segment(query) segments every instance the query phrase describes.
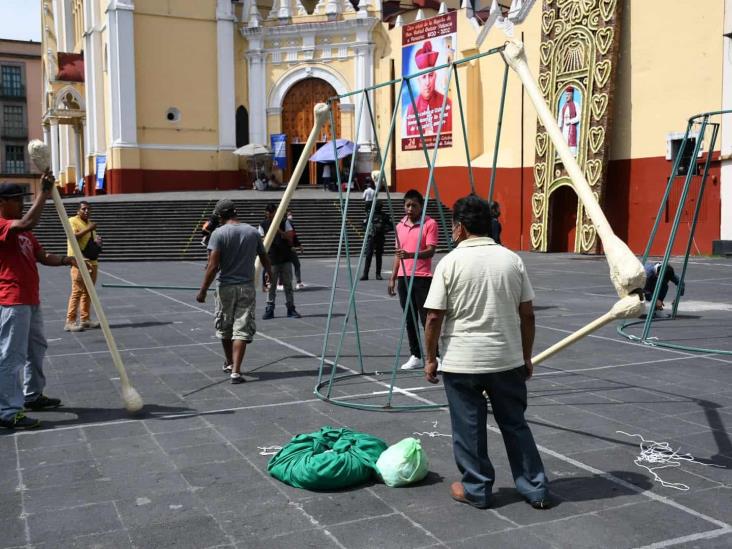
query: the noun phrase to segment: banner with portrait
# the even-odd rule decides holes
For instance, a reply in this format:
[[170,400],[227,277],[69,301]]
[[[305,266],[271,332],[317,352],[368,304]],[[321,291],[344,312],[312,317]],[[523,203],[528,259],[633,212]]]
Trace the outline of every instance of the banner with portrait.
[[[439,147],[452,147],[452,135],[453,111],[448,84],[450,67],[446,67],[410,79],[408,84],[412,91],[411,97],[406,81],[401,98],[401,125],[402,151],[419,150],[423,147],[420,138],[420,123],[427,147],[434,147],[439,127],[443,104],[445,109]],[[453,12],[408,24],[402,27],[402,77],[425,71],[429,68],[453,62],[457,42],[457,12]]]

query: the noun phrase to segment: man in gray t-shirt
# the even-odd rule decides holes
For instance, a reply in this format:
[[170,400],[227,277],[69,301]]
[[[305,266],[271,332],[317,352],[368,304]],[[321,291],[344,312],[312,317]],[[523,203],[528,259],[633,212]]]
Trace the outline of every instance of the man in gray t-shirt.
[[215,325],[217,337],[221,339],[226,359],[223,368],[224,372],[230,373],[231,383],[237,384],[245,381],[240,371],[247,344],[251,342],[256,331],[255,316],[255,300],[256,294],[254,283],[256,258],[259,257],[267,277],[271,278],[271,264],[258,231],[252,226],[239,222],[233,201],[224,198],[215,205],[214,214],[220,218],[222,224],[212,235],[208,245],[210,256],[202,285],[196,299],[199,303],[204,303],[208,289],[218,272],[218,287],[216,293],[216,302]]

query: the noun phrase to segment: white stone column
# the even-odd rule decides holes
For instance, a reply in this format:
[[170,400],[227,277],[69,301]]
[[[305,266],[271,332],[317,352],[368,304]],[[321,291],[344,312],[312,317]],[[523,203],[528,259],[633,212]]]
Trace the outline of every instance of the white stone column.
[[265,68],[266,55],[263,49],[263,39],[259,37],[250,37],[250,48],[247,54],[248,66],[249,108],[249,115],[250,143],[267,145],[267,121],[266,110],[267,106]]
[[[374,44],[366,43],[357,45],[354,49],[355,53],[354,76],[355,90],[362,89],[373,85],[374,73]],[[373,131],[373,127],[371,123],[367,105],[364,103],[359,126],[355,131],[356,135],[354,136],[359,146],[359,150],[362,152],[370,151],[370,145],[374,142]],[[355,104],[355,117],[358,118],[362,96],[361,94],[352,97]],[[373,101],[373,92],[369,92],[369,99],[371,103],[372,110],[376,110]]]
[[58,120],[52,119],[50,122],[50,141],[52,162],[51,160],[53,175],[58,178],[60,172],[59,138]]
[[51,141],[50,132],[50,126],[46,124],[44,124],[42,128],[43,130],[43,140],[46,145],[50,147],[50,139]]
[[217,57],[218,79],[218,107],[219,145],[220,149],[234,149],[236,144],[235,107],[234,56],[234,18],[231,0],[217,0]]
[[103,63],[103,51],[101,31],[102,24],[97,2],[86,1],[84,6],[85,50],[85,86],[86,128],[85,137],[87,154],[93,155],[104,154],[106,149],[105,134]]
[[112,145],[120,147],[135,147],[137,143],[136,90],[135,58],[134,53],[134,0],[110,0],[107,8],[109,35],[109,44],[108,48],[112,114],[111,121]]
[[79,179],[83,178],[85,173],[83,158],[83,137],[81,129],[81,120],[78,126],[74,126],[74,147],[76,167],[75,174],[75,179],[74,184],[78,187]]
[[[721,132],[721,152],[722,160],[721,164],[720,185],[721,217],[720,240],[732,240],[732,115],[726,115],[722,117]],[[725,0],[725,11],[723,44],[722,109],[727,110],[732,109],[732,0]]]

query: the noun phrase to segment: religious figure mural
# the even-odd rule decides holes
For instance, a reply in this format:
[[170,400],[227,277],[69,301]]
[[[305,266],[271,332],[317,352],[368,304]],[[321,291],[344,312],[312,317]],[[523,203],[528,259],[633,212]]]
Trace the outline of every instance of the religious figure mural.
[[560,128],[571,152],[576,157],[580,140],[581,122],[582,94],[578,89],[570,85],[566,87],[560,96],[557,112],[559,113],[557,121]]

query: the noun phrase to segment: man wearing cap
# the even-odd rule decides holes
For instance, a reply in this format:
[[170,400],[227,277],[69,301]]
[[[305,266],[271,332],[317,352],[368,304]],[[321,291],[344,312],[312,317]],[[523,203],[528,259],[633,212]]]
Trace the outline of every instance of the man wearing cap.
[[[422,74],[416,78],[419,86],[419,95],[415,100],[414,104],[410,103],[407,109],[407,126],[406,130],[407,136],[420,136],[419,127],[414,112],[415,104],[424,135],[436,135],[438,131],[443,103],[444,101],[445,109],[441,135],[451,132],[451,101],[448,97],[445,103],[444,95],[435,89],[435,85],[437,76],[435,71],[430,71]],[[439,54],[438,50],[433,52],[431,43],[428,39],[415,54],[415,63],[421,71],[435,66]]]
[[54,182],[51,174],[42,176],[42,189],[26,214],[22,215],[23,197],[32,194],[26,192],[17,184],[6,183],[0,184],[0,427],[12,429],[30,429],[40,426],[39,420],[25,416],[22,409],[41,410],[60,406],[61,400],[44,396],[45,378],[42,367],[47,344],[44,334],[39,292],[39,275],[36,263],[52,266],[75,266],[75,258],[46,253],[31,231],[39,223],[45,201],[49,196]]
[[208,289],[218,272],[218,286],[215,299],[216,306],[215,317],[216,336],[221,339],[225,357],[223,371],[229,373],[232,385],[245,382],[241,374],[241,368],[247,344],[251,343],[256,332],[255,313],[255,259],[259,257],[267,277],[271,278],[271,265],[260,236],[255,228],[238,220],[234,202],[228,199],[222,199],[215,205],[214,214],[221,220],[221,226],[213,232],[208,244],[209,258],[202,285],[196,299],[199,303],[204,303]]
[[580,121],[580,117],[577,109],[577,105],[574,102],[574,87],[569,86],[564,90],[565,98],[565,102],[560,111],[558,118],[558,124],[561,130],[569,148],[573,155],[577,156],[578,128]]

